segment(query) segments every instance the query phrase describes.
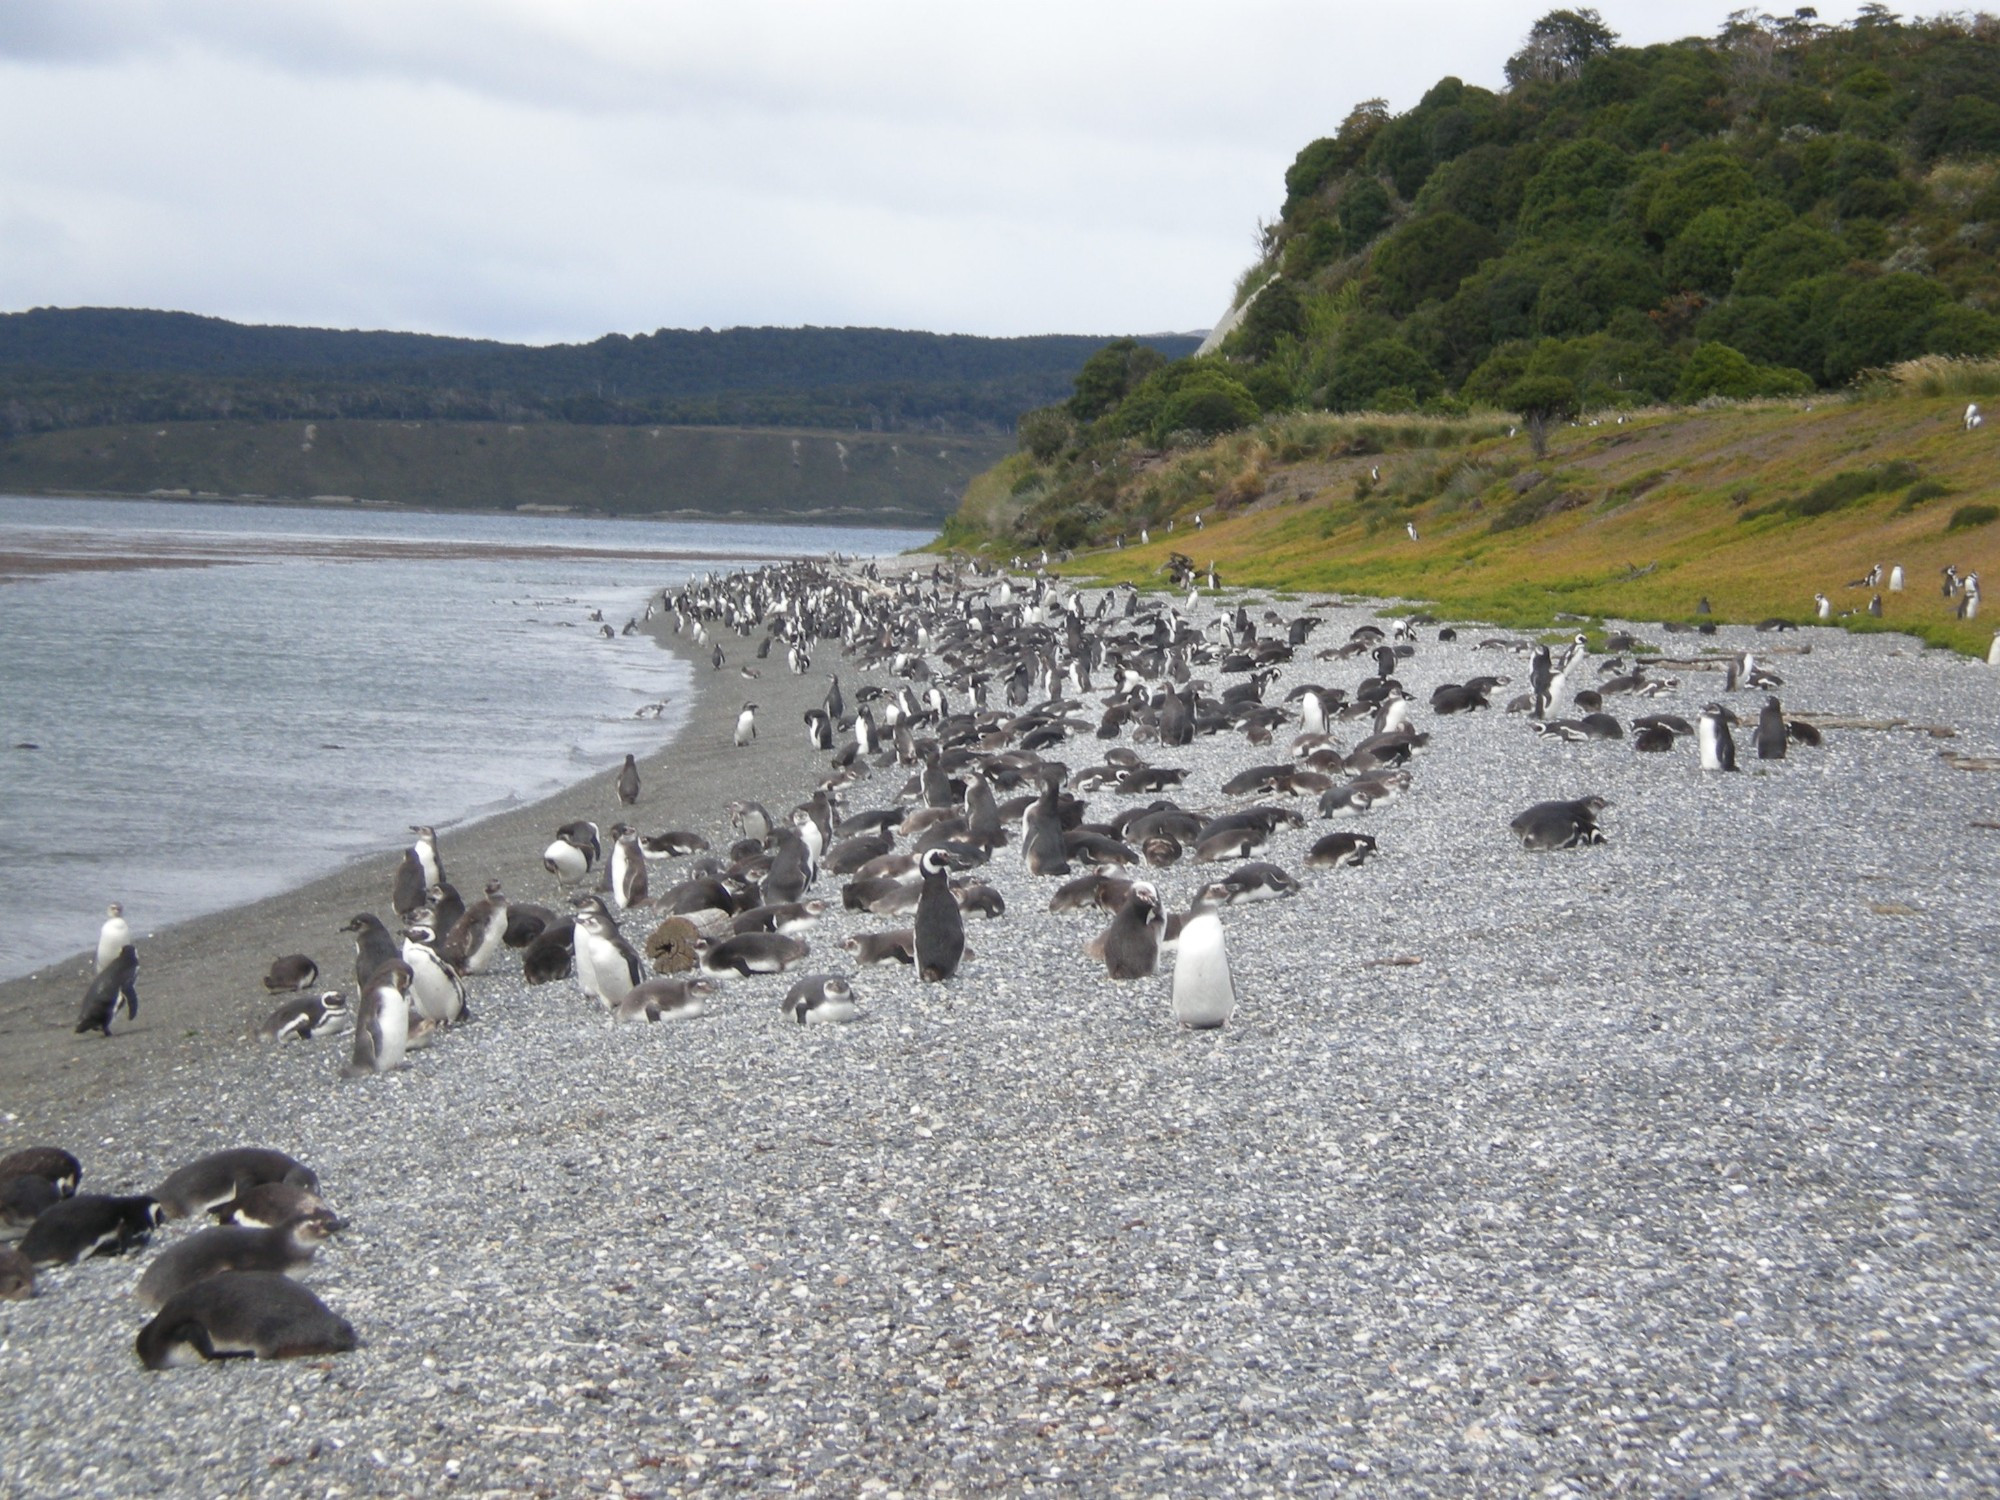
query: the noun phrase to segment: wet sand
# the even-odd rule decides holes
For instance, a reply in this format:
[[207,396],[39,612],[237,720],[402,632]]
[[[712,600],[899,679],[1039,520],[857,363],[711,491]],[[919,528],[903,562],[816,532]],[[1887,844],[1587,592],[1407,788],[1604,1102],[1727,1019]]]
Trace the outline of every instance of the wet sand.
[[[139,936],[138,1021],[115,1023],[112,1036],[74,1034],[77,1008],[92,975],[98,911],[76,913],[77,930],[90,949],[0,986],[0,1119],[11,1137],[68,1136],[82,1112],[107,1099],[142,1090],[156,1077],[222,1047],[244,1046],[244,1035],[277,1004],[260,982],[274,957],[303,951],[321,966],[321,986],[353,993],[353,941],[341,928],[355,913],[373,911],[394,925],[389,893],[403,847],[397,845],[299,888],[153,932],[144,927],[144,913],[127,912]],[[614,786],[620,763],[541,802],[470,823],[438,826],[446,876],[469,905],[490,879],[500,878],[510,899],[558,904],[557,882],[542,868],[541,853],[561,823],[587,817],[604,829],[622,819],[646,833],[690,827],[711,831],[738,788],[766,786],[798,765],[802,712],[825,697],[826,677],[818,665],[802,677],[789,672],[780,655],[756,663],[753,642],[725,637],[726,666],[713,671],[708,650],[674,634],[670,612],[643,628],[695,664],[695,702],[674,743],[639,763],[643,791],[635,808],[620,808]],[[759,740],[740,751],[732,742],[736,713],[744,701],[758,702]],[[413,806],[397,815],[420,822],[426,810]],[[753,682],[738,675],[746,662],[761,673]]]

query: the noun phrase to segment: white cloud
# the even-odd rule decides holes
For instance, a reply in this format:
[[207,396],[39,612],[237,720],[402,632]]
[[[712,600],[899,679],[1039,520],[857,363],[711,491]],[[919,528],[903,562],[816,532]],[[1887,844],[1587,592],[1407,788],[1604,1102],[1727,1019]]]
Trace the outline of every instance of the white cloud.
[[[988,333],[1202,327],[1218,313],[1294,153],[1370,94],[1406,109],[1441,75],[1497,87],[1502,62],[1546,5],[1461,0],[1084,3],[619,3],[229,3],[74,0],[0,9],[0,306],[96,304],[176,307],[257,321],[388,327],[538,340],[588,338],[608,329],[767,323],[871,324]],[[1602,3],[1605,20],[1637,43],[1715,29],[1724,5]]]

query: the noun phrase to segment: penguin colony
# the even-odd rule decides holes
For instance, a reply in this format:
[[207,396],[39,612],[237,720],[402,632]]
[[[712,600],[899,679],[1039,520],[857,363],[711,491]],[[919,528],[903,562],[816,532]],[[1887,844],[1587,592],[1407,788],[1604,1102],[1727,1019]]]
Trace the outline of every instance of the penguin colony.
[[60,1267],[86,1267],[143,1253],[169,1224],[213,1218],[211,1227],[194,1227],[151,1255],[133,1290],[138,1311],[153,1315],[138,1329],[133,1348],[140,1362],[153,1371],[205,1359],[317,1357],[350,1351],[359,1345],[353,1327],[295,1278],[309,1268],[320,1246],[344,1225],[320,1196],[318,1177],[308,1166],[278,1151],[248,1146],[209,1153],[178,1168],[148,1193],[108,1194],[82,1191],[84,1167],[66,1148],[38,1145],[15,1150],[0,1160],[0,1239],[14,1242],[0,1245],[0,1299],[25,1299],[37,1294],[37,1273]]
[[[810,799],[775,811],[746,794],[727,808],[729,828],[644,833],[629,823],[566,822],[543,851],[543,901],[512,900],[496,879],[468,906],[450,882],[436,829],[418,824],[385,894],[395,927],[373,911],[351,917],[353,996],[322,985],[323,963],[307,953],[276,957],[262,983],[280,1002],[251,1034],[271,1044],[349,1035],[338,1074],[363,1082],[469,1027],[481,978],[520,965],[529,986],[570,982],[610,1025],[693,1020],[753,996],[787,1026],[814,1027],[866,1019],[856,976],[815,966],[814,926],[834,906],[880,925],[827,945],[853,969],[905,965],[922,984],[985,994],[969,922],[1008,922],[1005,900],[979,874],[993,860],[1013,860],[1048,891],[1047,908],[1102,927],[1074,948],[1111,983],[1151,986],[1166,1017],[1194,1032],[1227,1027],[1240,1005],[1224,914],[1254,903],[1298,898],[1308,882],[1363,879],[1395,851],[1348,824],[1421,789],[1421,767],[1436,731],[1405,682],[1430,640],[1456,638],[1425,615],[1354,628],[1345,641],[1313,649],[1321,616],[1233,608],[1198,624],[1171,599],[939,568],[894,579],[800,563],[693,583],[658,600],[696,643],[760,636],[755,654],[807,674],[815,653],[838,648],[856,687],[829,673],[824,704],[805,713],[806,747],[828,767]],[[274,1152],[247,1149],[200,1160],[143,1196],[76,1195],[81,1168],[62,1150],[33,1147],[0,1161],[0,1235],[19,1234],[20,1247],[0,1252],[0,1295],[30,1295],[36,1269],[143,1248],[166,1222],[209,1214],[234,1225],[179,1239],[150,1263],[137,1294],[153,1317],[135,1347],[149,1369],[193,1358],[334,1353],[355,1347],[355,1330],[292,1279],[338,1226],[307,1168]],[[1662,711],[1617,718],[1605,705],[1644,704],[1680,686],[1621,636],[1594,662],[1580,633],[1559,647],[1496,635],[1481,642],[1500,670],[1433,687],[1427,709],[1433,722],[1489,711],[1479,733],[1532,733],[1552,742],[1550,797],[1492,826],[1533,854],[1602,844],[1608,800],[1577,784],[1561,746],[1631,740],[1633,753],[1679,752],[1688,775],[1738,771],[1731,695],[1761,694],[1750,743],[1761,762],[1819,742],[1814,727],[1783,712],[1780,678],[1747,654],[1702,658],[1723,681],[1695,722]],[[136,1018],[136,946],[116,905],[104,926],[76,1029],[108,1032],[120,1009]],[[1200,737],[1243,738],[1246,765],[1213,798],[1184,795],[1173,752]],[[657,973],[641,946],[669,915],[697,923],[693,972]],[[1184,910],[1172,910],[1157,880],[1180,864],[1198,870]],[[629,757],[613,784],[621,817],[637,817],[639,772]],[[1272,697],[1281,668],[1310,659],[1314,678]],[[731,739],[741,749],[755,741],[754,705],[744,704]],[[1512,658],[1525,659],[1527,691],[1502,702]],[[1269,856],[1299,850],[1304,877]]]

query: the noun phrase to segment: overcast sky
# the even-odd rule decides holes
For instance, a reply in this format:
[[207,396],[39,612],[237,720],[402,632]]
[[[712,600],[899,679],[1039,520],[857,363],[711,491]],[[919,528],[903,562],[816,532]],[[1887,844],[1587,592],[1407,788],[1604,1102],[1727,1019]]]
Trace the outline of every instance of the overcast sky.
[[[1373,94],[1407,110],[1442,75],[1490,87],[1547,0],[979,0],[652,0],[157,0],[6,0],[0,12],[0,306],[158,306],[268,323],[405,329],[545,342],[674,326],[852,324],[991,334],[1186,330],[1210,325],[1282,197],[1282,173],[1298,149]],[[1611,0],[1598,8],[1628,44],[1716,32],[1730,0]],[[1833,0],[1820,16],[1845,21],[1859,6]]]

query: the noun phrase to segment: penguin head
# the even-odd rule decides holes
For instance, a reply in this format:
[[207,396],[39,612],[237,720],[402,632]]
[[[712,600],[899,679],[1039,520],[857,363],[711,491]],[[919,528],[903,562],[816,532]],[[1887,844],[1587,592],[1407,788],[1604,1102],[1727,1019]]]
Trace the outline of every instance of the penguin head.
[[948,871],[951,863],[949,853],[944,849],[935,847],[924,851],[919,860],[919,869],[926,876],[944,876]]
[[1160,905],[1157,890],[1151,883],[1143,881],[1133,883],[1127,903],[1145,915],[1153,915],[1159,913]]

